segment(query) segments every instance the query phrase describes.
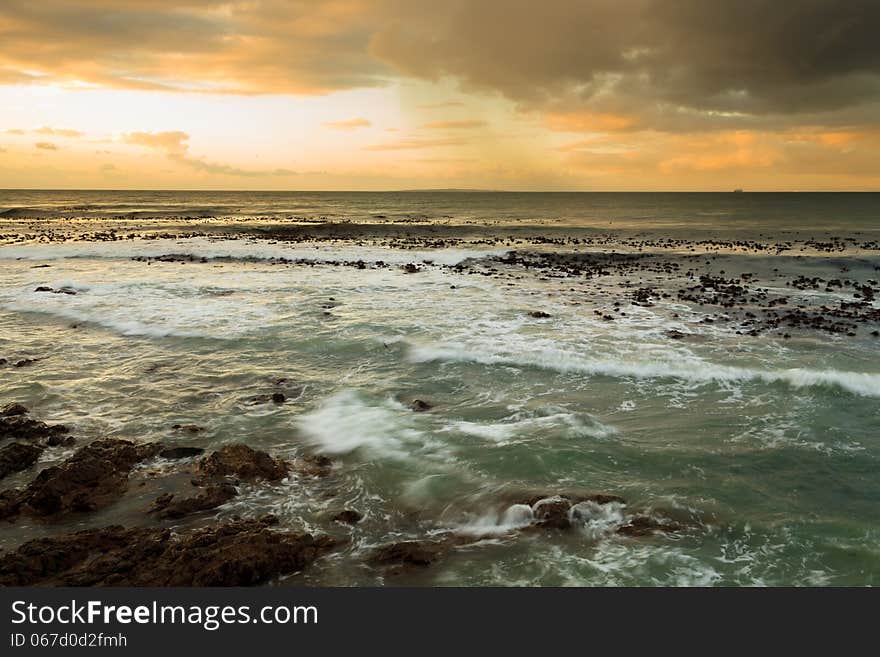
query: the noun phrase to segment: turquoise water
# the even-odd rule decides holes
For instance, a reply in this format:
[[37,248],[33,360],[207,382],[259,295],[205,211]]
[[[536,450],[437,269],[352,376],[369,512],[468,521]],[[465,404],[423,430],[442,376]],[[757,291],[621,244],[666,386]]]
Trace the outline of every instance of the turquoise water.
[[[278,485],[246,485],[232,503],[180,525],[274,512],[288,525],[347,536],[349,544],[289,583],[352,585],[384,583],[443,585],[872,585],[880,578],[880,370],[876,319],[858,324],[853,336],[807,328],[770,329],[757,336],[740,335],[742,314],[760,306],[748,300],[733,309],[686,301],[676,294],[704,273],[731,279],[747,272],[766,295],[809,310],[853,300],[853,286],[799,290],[788,284],[798,276],[845,279],[877,287],[880,198],[876,195],[660,194],[253,194],[0,192],[0,358],[40,357],[30,368],[0,368],[0,402],[21,401],[39,418],[70,425],[81,442],[105,435],[203,446],[242,442],[287,457],[320,452],[337,460],[333,475],[324,481],[293,478]],[[499,520],[513,495],[533,491],[585,490],[621,495],[627,506],[570,532],[518,533]],[[11,548],[28,538],[110,523],[153,524],[143,510],[158,493],[175,485],[174,463],[145,463],[125,498],[105,510],[53,525],[26,519],[0,528],[0,547]],[[448,532],[491,537],[453,551],[433,566],[388,579],[361,563],[371,547],[402,538],[423,538]],[[382,224],[350,237],[316,240],[250,232],[253,226],[312,224],[322,219]],[[683,532],[626,537],[613,531],[632,514],[656,511],[681,522]],[[565,262],[592,262],[613,252],[647,255],[641,268],[588,275]],[[71,447],[47,450],[36,467],[0,482],[17,486],[71,453]],[[366,518],[351,529],[330,522],[326,514],[343,506],[360,510]],[[391,245],[383,231],[389,221],[417,232]],[[281,389],[288,398],[282,405],[252,403],[255,396]],[[205,432],[183,438],[170,429],[175,423],[204,425]],[[33,293],[38,285],[71,288],[76,295]],[[634,304],[636,288],[651,287],[651,305]],[[110,229],[127,239],[96,242],[93,233]],[[412,399],[429,400],[435,407],[420,414],[409,409]],[[172,254],[190,256],[185,262],[143,260]],[[547,264],[525,266],[510,253]]]

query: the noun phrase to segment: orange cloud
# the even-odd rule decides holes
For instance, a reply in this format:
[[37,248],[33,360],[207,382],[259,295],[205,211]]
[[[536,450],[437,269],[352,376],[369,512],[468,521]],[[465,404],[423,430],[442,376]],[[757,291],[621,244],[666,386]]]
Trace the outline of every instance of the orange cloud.
[[38,149],[47,150],[51,150],[53,151],[58,150],[58,146],[52,143],[48,142],[37,142],[34,146]]
[[428,129],[470,129],[482,127],[486,126],[486,122],[481,120],[454,120],[450,121],[443,121],[426,123],[421,127]]
[[368,120],[363,118],[352,118],[352,119],[323,123],[324,126],[334,129],[341,130],[352,130],[364,127],[368,127],[373,124]]
[[580,113],[552,113],[547,115],[545,121],[550,130],[561,132],[601,132],[631,130],[635,127],[636,121],[629,117],[611,113],[598,113],[582,112]]
[[466,140],[457,138],[439,139],[419,139],[411,138],[388,143],[371,145],[363,147],[363,150],[372,151],[394,151],[399,150],[422,149],[460,145],[467,144]]

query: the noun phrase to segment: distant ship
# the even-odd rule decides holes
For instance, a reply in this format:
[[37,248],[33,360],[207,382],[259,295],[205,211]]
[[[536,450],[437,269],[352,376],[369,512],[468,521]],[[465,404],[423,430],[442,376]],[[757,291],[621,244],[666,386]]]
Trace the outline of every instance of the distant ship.
[[733,190],[734,193],[743,193],[743,189],[739,188]]

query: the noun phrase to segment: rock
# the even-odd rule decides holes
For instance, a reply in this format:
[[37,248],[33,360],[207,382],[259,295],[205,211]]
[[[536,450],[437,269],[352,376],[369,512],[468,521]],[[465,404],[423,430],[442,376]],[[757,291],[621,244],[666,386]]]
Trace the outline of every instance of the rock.
[[27,359],[22,359],[14,363],[14,367],[19,368],[29,366],[39,361],[41,359],[35,359],[25,358]]
[[547,528],[566,529],[570,528],[569,510],[572,505],[572,501],[566,498],[559,496],[554,496],[537,501],[532,507],[535,520],[537,525]]
[[57,434],[53,434],[48,437],[45,442],[46,446],[50,447],[63,446],[71,446],[76,444],[76,440],[73,436],[69,436]]
[[156,513],[159,519],[177,519],[190,514],[213,509],[233,499],[237,494],[235,487],[227,483],[207,486],[199,495],[175,500],[175,495],[164,495],[157,498],[149,512]]
[[199,425],[193,424],[175,424],[171,426],[175,431],[186,432],[186,433],[195,434],[199,433],[205,430],[205,427]]
[[118,499],[127,488],[128,474],[136,463],[156,454],[162,447],[155,443],[141,444],[119,439],[100,439],[82,448],[60,465],[42,470],[26,488],[11,493],[0,505],[0,519],[21,512],[37,516],[61,516],[73,512],[92,511],[106,506]]
[[548,313],[543,311],[532,311],[528,313],[529,317],[541,319],[545,318],[549,318],[552,316]]
[[46,286],[39,286],[33,291],[38,292],[54,292],[53,288]]
[[168,459],[178,459],[189,458],[201,455],[204,453],[204,449],[199,447],[174,447],[162,449],[158,454],[160,457]]
[[422,412],[427,411],[433,408],[433,404],[423,400],[419,399],[414,399],[409,406],[411,410],[418,412]]
[[43,422],[32,419],[23,414],[0,415],[0,439],[9,438],[14,439],[35,440],[47,438],[67,433],[68,429],[62,425],[48,425]]
[[409,263],[402,266],[401,265],[401,269],[407,274],[413,274],[421,271],[418,266],[412,263]]
[[298,459],[294,463],[294,469],[300,474],[315,477],[325,477],[331,473],[333,462],[329,457],[321,455],[307,455]]
[[334,515],[332,519],[333,521],[345,524],[356,524],[361,521],[363,517],[362,514],[355,510],[346,509]]
[[404,565],[427,566],[437,560],[449,548],[445,542],[411,540],[398,542],[379,547],[373,551],[368,560],[370,564],[383,566],[392,565]]
[[27,415],[29,412],[27,408],[21,404],[17,403],[11,403],[0,408],[0,417],[9,417]]
[[290,465],[284,460],[274,458],[264,452],[254,450],[243,444],[236,444],[226,446],[199,461],[196,467],[200,474],[210,477],[221,477],[234,476],[244,480],[262,478],[275,481],[285,478],[290,470]]
[[271,398],[273,403],[280,404],[284,403],[286,399],[285,394],[278,392],[272,394]]
[[618,534],[635,537],[648,535],[658,532],[681,531],[684,527],[675,521],[661,520],[650,516],[642,515],[636,515],[631,518],[628,523],[620,527],[616,530]]
[[166,529],[149,528],[131,529],[115,526],[29,541],[17,549],[0,557],[0,585],[13,586],[35,585],[76,586],[251,586],[261,584],[279,575],[291,574],[301,570],[335,546],[336,541],[329,537],[315,537],[309,534],[269,529],[277,520],[271,516],[257,520],[238,521],[176,534]]
[[0,449],[0,479],[16,472],[22,471],[35,463],[43,451],[43,447],[39,446],[14,442]]

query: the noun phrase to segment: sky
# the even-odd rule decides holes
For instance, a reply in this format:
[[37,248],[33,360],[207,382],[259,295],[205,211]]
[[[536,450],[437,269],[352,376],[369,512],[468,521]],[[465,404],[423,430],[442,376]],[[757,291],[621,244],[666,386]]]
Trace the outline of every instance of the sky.
[[3,0],[0,4],[0,188],[355,190],[462,188],[518,190],[880,190],[880,2],[873,0],[420,0]]

